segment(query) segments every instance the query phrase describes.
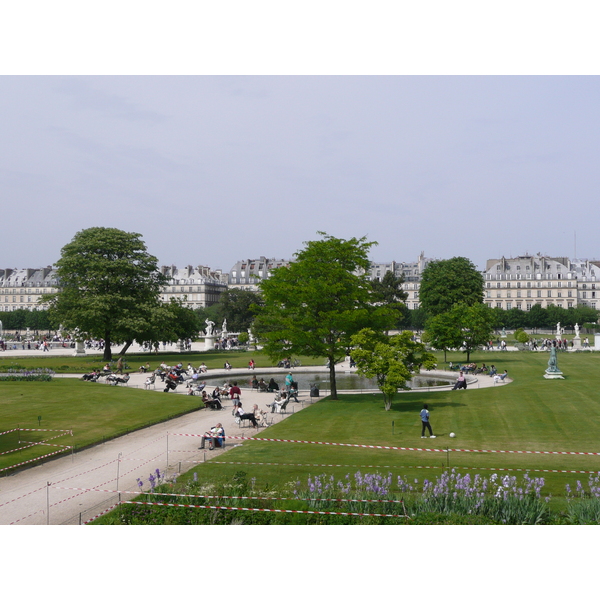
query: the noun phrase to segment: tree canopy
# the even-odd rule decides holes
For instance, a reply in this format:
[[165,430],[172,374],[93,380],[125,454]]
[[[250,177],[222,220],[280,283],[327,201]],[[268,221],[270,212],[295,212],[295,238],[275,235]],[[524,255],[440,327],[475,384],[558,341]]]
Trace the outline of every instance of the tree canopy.
[[156,258],[148,253],[140,234],[126,232],[114,228],[94,227],[78,232],[70,242],[61,249],[61,258],[56,262],[59,291],[55,294],[42,296],[41,303],[49,302],[49,315],[55,326],[61,324],[68,330],[105,340],[104,361],[112,358],[111,343],[130,343],[148,330],[148,323],[152,321],[153,313],[159,306],[159,294],[167,279],[158,271]]
[[291,355],[301,355],[326,358],[330,369],[331,396],[337,398],[335,374],[335,363],[344,357],[351,348],[351,336],[367,326],[379,332],[393,326],[399,315],[395,308],[378,304],[373,288],[365,273],[369,267],[368,251],[376,243],[367,242],[365,238],[344,240],[319,232],[323,239],[305,243],[305,248],[295,254],[295,260],[288,265],[274,270],[272,276],[259,284],[264,306],[256,307],[257,315],[254,324],[254,332],[263,344],[265,351],[276,360]]
[[484,295],[483,290],[484,283],[482,275],[471,261],[464,257],[456,257],[449,259],[430,262],[423,272],[419,291],[420,305],[430,317],[449,311],[453,305],[459,302],[469,305],[483,302]]
[[488,342],[497,324],[496,315],[493,309],[482,303],[476,303],[470,306],[465,303],[457,303],[448,311],[432,317],[428,320],[426,329],[428,342],[434,347],[445,351],[451,348],[461,348],[467,353],[467,362],[470,358],[470,353],[478,347]]
[[399,389],[408,389],[407,382],[424,367],[430,369],[435,367],[435,356],[425,351],[425,345],[413,340],[412,332],[406,331],[398,335],[388,336],[366,328],[354,335],[351,340],[354,346],[351,355],[356,362],[358,374],[368,378],[375,378],[378,386],[384,397],[385,411],[390,410],[393,400]]

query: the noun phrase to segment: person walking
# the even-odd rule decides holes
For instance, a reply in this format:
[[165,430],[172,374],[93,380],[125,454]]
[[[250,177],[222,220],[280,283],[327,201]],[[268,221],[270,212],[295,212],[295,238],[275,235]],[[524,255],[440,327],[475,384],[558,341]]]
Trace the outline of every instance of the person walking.
[[421,438],[425,438],[425,430],[427,429],[429,432],[429,438],[437,438],[433,434],[431,426],[429,421],[430,415],[427,404],[424,404],[424,406],[420,413],[420,417],[422,422],[422,433]]

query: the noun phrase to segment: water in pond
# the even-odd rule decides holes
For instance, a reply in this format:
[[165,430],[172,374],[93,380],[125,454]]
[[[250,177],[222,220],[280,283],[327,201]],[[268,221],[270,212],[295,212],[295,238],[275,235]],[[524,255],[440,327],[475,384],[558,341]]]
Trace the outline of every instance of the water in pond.
[[[363,378],[353,373],[337,373],[336,378],[336,382],[338,390],[348,390],[377,389],[377,385],[376,380]],[[325,372],[293,372],[294,380],[298,382],[299,388],[302,392],[310,389],[311,384],[316,383],[318,388],[324,392],[330,389],[329,375]],[[453,385],[456,380],[448,379],[443,379],[431,376],[420,375],[413,378],[408,384],[412,389],[424,387],[431,387]],[[280,371],[273,374],[257,375],[258,380],[262,376],[267,383],[272,376],[282,389],[284,387],[286,373]],[[247,378],[239,378],[238,383],[239,387],[250,387],[251,376]]]

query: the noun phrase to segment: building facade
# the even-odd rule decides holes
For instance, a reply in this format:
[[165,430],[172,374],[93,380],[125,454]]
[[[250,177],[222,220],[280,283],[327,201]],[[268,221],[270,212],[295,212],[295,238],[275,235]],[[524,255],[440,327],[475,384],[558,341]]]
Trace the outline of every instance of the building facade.
[[426,258],[422,251],[416,262],[399,262],[393,261],[389,263],[371,263],[368,275],[371,281],[381,281],[387,272],[392,272],[397,277],[404,276],[404,282],[401,287],[407,294],[406,303],[409,309],[418,309],[420,306],[419,291],[422,273],[429,263],[435,259]]
[[[227,275],[218,270],[214,271],[205,266],[179,268],[175,266],[162,266],[159,271],[168,278],[168,282],[161,291],[161,299],[166,303],[172,298],[182,301],[183,305],[193,309],[206,307],[218,302],[222,293],[227,289]],[[22,309],[34,310],[48,308],[44,305],[38,303],[43,294],[57,293],[59,285],[55,269],[50,266],[42,269],[0,269],[0,312]]]
[[240,289],[258,292],[258,285],[261,281],[270,277],[274,269],[290,265],[291,260],[272,258],[268,259],[262,255],[259,259],[254,259],[240,260],[231,268],[228,278],[228,288]]
[[549,257],[538,254],[534,256],[525,255],[514,258],[489,259],[484,272],[484,300],[489,306],[508,310],[515,308],[528,311],[536,304],[544,308],[553,305],[567,309],[583,305],[597,309],[598,293],[598,278],[600,274],[600,262],[585,260],[572,260],[566,257]]

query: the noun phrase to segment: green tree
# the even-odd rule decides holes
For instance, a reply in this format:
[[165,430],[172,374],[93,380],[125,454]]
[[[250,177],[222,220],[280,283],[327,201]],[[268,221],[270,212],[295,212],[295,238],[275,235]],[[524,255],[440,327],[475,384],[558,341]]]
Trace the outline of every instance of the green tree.
[[257,308],[263,304],[262,299],[258,293],[249,290],[233,289],[228,289],[222,294],[218,305],[218,324],[222,323],[223,319],[227,319],[227,330],[234,332],[247,332],[247,329],[251,327]]
[[447,260],[431,261],[423,271],[419,292],[420,304],[430,317],[449,311],[456,303],[460,302],[471,305],[483,302],[483,277],[470,260],[463,257],[455,257]]
[[455,315],[450,312],[446,312],[431,318],[427,321],[424,338],[427,344],[436,349],[444,351],[444,362],[447,362],[447,351],[453,349],[460,348],[463,341],[463,337],[460,324],[455,319]]
[[351,341],[355,348],[350,353],[356,363],[358,374],[368,378],[375,378],[378,386],[384,397],[385,411],[390,410],[393,400],[399,389],[408,389],[407,382],[424,367],[430,369],[435,367],[435,357],[426,351],[423,344],[413,341],[411,332],[407,331],[397,335],[389,336],[366,328],[351,337]]
[[542,306],[538,304],[534,304],[528,313],[528,326],[534,330],[547,327],[549,324],[548,316],[546,310]]
[[469,361],[471,352],[480,346],[488,342],[492,333],[497,325],[496,317],[493,309],[482,303],[470,305],[463,303],[457,303],[447,312],[431,318],[427,324],[428,339],[430,339],[433,346],[444,350],[456,347],[462,348],[467,355],[467,361]]
[[395,326],[400,326],[408,320],[408,314],[409,310],[405,302],[409,294],[401,288],[404,281],[404,275],[397,276],[391,271],[387,271],[381,281],[377,280],[371,281],[376,300],[380,305],[385,305],[398,311],[399,316]]
[[196,311],[184,306],[180,300],[171,297],[169,303],[160,303],[153,308],[149,319],[145,322],[145,326],[136,334],[136,340],[140,343],[147,342],[153,347],[156,343],[165,342],[177,342],[178,340],[197,339],[199,331],[202,326]]
[[351,336],[366,327],[381,331],[391,327],[398,318],[398,311],[387,306],[377,304],[373,289],[365,273],[369,267],[368,252],[375,242],[366,242],[366,238],[343,240],[319,232],[323,239],[304,243],[306,247],[295,255],[296,259],[287,266],[276,269],[270,278],[261,282],[260,287],[264,305],[256,308],[257,312],[253,327],[254,333],[261,341],[267,354],[274,359],[280,359],[290,355],[302,355],[327,358],[329,368],[332,398],[337,399],[337,391],[335,375],[335,363],[343,358],[351,347]]
[[59,288],[57,293],[43,296],[40,302],[49,304],[49,314],[55,326],[59,324],[72,331],[77,329],[83,334],[105,340],[104,360],[112,360],[111,343],[125,343],[124,353],[132,342],[147,331],[153,313],[159,305],[159,294],[166,280],[158,271],[156,258],[148,253],[140,234],[126,232],[113,228],[94,227],[78,232],[70,242],[61,249],[61,257],[56,263]]

